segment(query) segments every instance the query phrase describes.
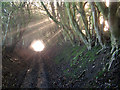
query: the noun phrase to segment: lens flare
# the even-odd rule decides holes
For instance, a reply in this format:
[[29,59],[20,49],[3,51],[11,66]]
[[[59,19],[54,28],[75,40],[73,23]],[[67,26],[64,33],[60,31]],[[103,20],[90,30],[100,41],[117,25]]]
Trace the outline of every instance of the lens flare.
[[32,42],[31,47],[34,51],[39,52],[43,51],[45,47],[45,46],[41,40],[36,40]]

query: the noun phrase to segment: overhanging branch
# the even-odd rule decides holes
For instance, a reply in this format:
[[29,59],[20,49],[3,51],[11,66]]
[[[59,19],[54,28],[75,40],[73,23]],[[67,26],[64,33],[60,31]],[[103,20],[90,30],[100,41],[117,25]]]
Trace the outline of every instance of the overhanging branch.
[[51,15],[46,7],[42,1],[41,3],[42,5],[50,18],[56,23],[60,25],[61,23],[58,21]]

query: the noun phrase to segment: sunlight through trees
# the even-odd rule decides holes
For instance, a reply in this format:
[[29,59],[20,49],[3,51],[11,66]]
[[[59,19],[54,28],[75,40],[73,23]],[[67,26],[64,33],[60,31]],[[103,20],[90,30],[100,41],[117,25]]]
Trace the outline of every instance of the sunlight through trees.
[[[57,33],[60,29],[61,34],[60,39],[64,42],[68,41],[69,40],[73,46],[74,46],[79,43],[80,45],[81,41],[86,46],[88,50],[90,50],[96,45],[100,45],[101,49],[98,53],[106,49],[108,44],[106,41],[109,40],[105,37],[109,37],[111,40],[110,39],[112,49],[111,50],[112,57],[110,63],[110,65],[115,58],[115,55],[119,53],[120,30],[119,32],[120,26],[119,22],[120,20],[120,2],[111,2],[108,0],[104,0],[104,2],[58,2],[55,0],[55,2],[42,2],[38,1],[34,2],[32,0],[29,2],[21,2],[17,3],[13,2],[3,2],[2,5],[2,36],[3,38],[2,43],[4,48],[7,42],[8,44],[8,41],[13,44],[16,45],[18,41],[22,40],[22,36],[25,30],[25,26],[27,25],[29,21],[31,16],[37,13],[40,13],[40,15],[48,15],[51,21],[52,19],[57,26],[57,30],[52,32]],[[106,32],[110,34],[110,36],[106,35],[105,31]],[[9,33],[15,32],[15,34],[13,35]],[[52,38],[52,33],[51,36]]]

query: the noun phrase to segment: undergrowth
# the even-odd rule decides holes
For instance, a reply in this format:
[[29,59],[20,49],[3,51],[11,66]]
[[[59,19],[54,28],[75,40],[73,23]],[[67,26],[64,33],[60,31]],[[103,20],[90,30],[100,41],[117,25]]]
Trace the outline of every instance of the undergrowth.
[[55,58],[56,65],[57,64],[61,64],[59,63],[67,62],[69,65],[63,72],[67,78],[68,77],[77,78],[77,74],[76,73],[80,72],[81,68],[83,71],[86,67],[87,69],[87,64],[92,63],[97,57],[96,52],[97,54],[97,52],[100,48],[100,46],[97,46],[93,47],[93,49],[89,51],[87,50],[86,46],[81,46],[83,47],[77,46],[73,47],[75,48],[71,47],[73,48],[67,48],[63,50],[65,51],[61,51],[63,52]]

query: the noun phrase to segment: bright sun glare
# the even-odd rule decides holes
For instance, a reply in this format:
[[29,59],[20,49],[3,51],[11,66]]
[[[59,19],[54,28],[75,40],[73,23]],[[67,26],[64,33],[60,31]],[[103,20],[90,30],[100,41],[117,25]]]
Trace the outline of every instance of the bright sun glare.
[[42,41],[40,40],[36,40],[32,42],[31,47],[34,51],[39,52],[43,51],[45,47]]

